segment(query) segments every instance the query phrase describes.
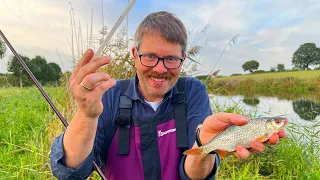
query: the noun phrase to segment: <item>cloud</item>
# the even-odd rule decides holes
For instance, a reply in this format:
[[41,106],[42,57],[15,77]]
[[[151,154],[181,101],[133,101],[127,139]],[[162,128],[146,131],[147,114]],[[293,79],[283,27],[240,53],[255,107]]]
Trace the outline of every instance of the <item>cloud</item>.
[[[311,1],[307,3],[296,0],[284,1],[263,1],[265,2],[236,0],[228,1],[208,1],[203,0],[199,1],[189,1],[183,5],[179,4],[180,8],[179,13],[185,23],[190,27],[194,24],[199,28],[204,27],[208,22],[211,25],[203,39],[207,44],[201,56],[203,64],[200,69],[207,73],[217,63],[216,69],[220,69],[222,74],[227,75],[234,73],[243,73],[241,66],[247,61],[254,59],[260,63],[259,69],[268,70],[280,63],[285,65],[286,68],[291,68],[291,59],[294,51],[298,49],[301,44],[308,42],[313,42],[320,46],[320,22],[317,20],[319,16],[320,5],[319,1]],[[226,51],[218,63],[217,62],[218,58],[229,41],[235,34],[241,34],[231,50]],[[181,12],[188,12],[184,14]]]
[[[71,61],[71,20],[70,16],[71,4],[65,1],[35,0],[31,1],[5,0],[0,1],[0,10],[1,14],[0,19],[0,25],[1,29],[18,52],[26,55],[32,58],[38,54],[43,56],[50,62],[57,62],[63,69],[70,70],[72,66]],[[79,33],[79,22],[81,26],[83,41],[86,41],[88,32],[90,32],[91,18],[91,10],[93,6],[93,37],[98,41],[100,37],[98,33],[102,26],[102,22],[101,1],[96,0],[90,2],[83,0],[76,1],[71,1],[75,18],[75,25],[77,29],[77,33]],[[126,6],[126,4],[109,0],[104,2],[105,25],[110,29],[116,21]],[[6,72],[7,67],[6,67],[9,57],[13,55],[8,48],[6,57],[0,61],[0,72]],[[84,44],[84,50],[86,47]]]
[[[285,68],[290,68],[292,55],[303,43],[313,42],[320,46],[320,24],[319,20],[320,0],[311,0],[307,3],[299,0],[270,1],[238,0],[223,1],[219,0],[178,0],[174,1],[168,0],[154,0],[148,1],[142,0],[136,2],[129,15],[129,34],[131,38],[141,20],[148,14],[155,11],[164,10],[175,13],[183,22],[190,32],[190,43],[194,41],[204,27],[209,26],[205,34],[196,40],[197,45],[206,45],[198,58],[203,65],[199,66],[202,71],[207,72],[216,64],[216,69],[220,69],[222,74],[227,75],[234,73],[244,73],[241,67],[246,61],[254,59],[260,63],[260,69],[268,70],[280,63],[285,64]],[[47,40],[45,40],[22,21],[16,17],[0,2],[0,26],[17,49],[27,55],[34,55],[38,53],[44,56],[50,61],[57,62],[67,69],[70,67],[71,52],[69,43],[71,35],[71,25],[69,11],[71,7],[69,3],[64,1],[35,0],[31,1],[2,0],[16,13],[20,16]],[[79,0],[71,2],[75,11],[77,25],[81,21],[83,37],[87,38],[87,25],[90,26],[92,5],[94,7],[94,22],[93,26],[94,36],[98,39],[97,32],[102,26],[101,9],[101,0],[89,1]],[[126,6],[127,1],[104,0],[105,25],[110,29]],[[231,50],[227,50],[217,64],[217,60],[230,39],[239,33],[240,35]],[[0,73],[5,71],[5,60],[0,60]],[[61,64],[56,51],[56,47],[58,48],[63,60]]]

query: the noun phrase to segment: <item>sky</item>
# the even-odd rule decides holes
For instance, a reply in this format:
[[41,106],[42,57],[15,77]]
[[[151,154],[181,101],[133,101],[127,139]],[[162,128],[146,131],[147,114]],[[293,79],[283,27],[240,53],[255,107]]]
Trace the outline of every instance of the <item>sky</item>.
[[[259,62],[261,70],[267,70],[280,64],[284,64],[285,68],[292,68],[292,55],[303,43],[313,42],[320,48],[320,0],[285,0],[281,1],[275,0],[182,0],[137,0],[129,14],[129,37],[133,36],[135,30],[144,17],[150,13],[162,10],[172,12],[184,23],[189,34],[189,46],[198,45],[203,47],[201,52],[195,59],[201,63],[198,67],[200,74],[206,74],[215,70],[220,70],[220,75],[240,74],[244,73],[241,65],[250,60],[255,60]],[[86,39],[91,23],[91,11],[93,7],[93,33],[96,38],[103,24],[111,29],[128,4],[128,0],[104,0],[102,5],[102,0],[71,0],[67,1],[59,0],[0,0],[0,28],[18,52],[31,58],[40,55],[46,58],[48,62],[56,62],[65,71],[72,69],[72,53],[70,44],[72,31],[70,13],[72,7],[78,28],[81,23],[82,37]],[[4,59],[0,59],[0,73],[7,73],[7,62],[12,55],[9,49]],[[234,43],[223,51],[233,37],[237,37]],[[102,22],[102,8],[104,17]],[[125,25],[125,20],[121,27]]]

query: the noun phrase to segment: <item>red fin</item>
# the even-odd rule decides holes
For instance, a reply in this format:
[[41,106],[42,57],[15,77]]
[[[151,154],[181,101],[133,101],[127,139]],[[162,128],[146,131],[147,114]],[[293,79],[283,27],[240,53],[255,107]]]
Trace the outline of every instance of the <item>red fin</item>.
[[265,135],[264,135],[260,137],[255,140],[256,141],[260,142],[264,142],[268,140],[268,137]]
[[184,152],[185,155],[202,155],[203,153],[203,149],[201,148],[193,148],[195,149],[190,149]]
[[197,157],[194,160],[193,165],[196,165],[200,163],[200,160],[201,162],[203,158],[206,157],[207,153],[204,153],[202,148],[193,148],[195,149],[190,149],[184,152],[185,155],[193,155]]
[[220,158],[224,158],[228,153],[227,151],[219,150],[214,150],[219,154]]

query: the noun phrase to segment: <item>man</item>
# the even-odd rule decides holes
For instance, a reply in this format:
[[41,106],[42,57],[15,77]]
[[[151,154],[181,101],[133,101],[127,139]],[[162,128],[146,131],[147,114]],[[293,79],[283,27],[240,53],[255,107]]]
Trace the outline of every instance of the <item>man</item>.
[[[51,166],[54,175],[60,179],[86,179],[93,170],[92,162],[94,158],[103,169],[108,179],[214,179],[216,171],[220,161],[219,156],[213,153],[200,160],[197,156],[186,156],[182,154],[184,150],[197,146],[195,139],[195,130],[198,125],[203,123],[199,133],[200,143],[206,143],[218,133],[224,130],[229,124],[243,125],[249,119],[236,114],[222,113],[212,114],[206,89],[204,84],[194,78],[186,78],[180,87],[179,73],[186,56],[187,32],[182,22],[170,13],[161,11],[148,15],[141,23],[137,29],[135,36],[135,46],[131,49],[137,71],[136,77],[132,78],[127,86],[124,81],[116,81],[108,75],[102,72],[96,72],[100,67],[109,63],[110,59],[106,57],[93,58],[93,50],[88,50],[80,60],[70,78],[70,86],[79,108],[65,132],[58,136],[52,146],[51,157]],[[249,157],[249,151],[243,147],[238,146],[235,155],[240,158],[245,158]],[[263,144],[257,142],[251,146],[254,151],[263,151]],[[271,138],[271,143],[277,143],[279,136],[285,136],[281,133]],[[177,109],[181,103],[185,103],[184,108]],[[182,98],[180,88],[184,89]],[[184,126],[186,130],[184,135]]]

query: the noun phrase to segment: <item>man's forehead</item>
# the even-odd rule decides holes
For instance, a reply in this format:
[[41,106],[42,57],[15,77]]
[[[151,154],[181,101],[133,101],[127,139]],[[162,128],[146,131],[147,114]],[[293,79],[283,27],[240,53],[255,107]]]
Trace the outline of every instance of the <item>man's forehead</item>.
[[140,45],[139,47],[139,51],[143,51],[143,53],[153,53],[159,55],[163,54],[181,55],[182,49],[181,45],[177,43],[174,43],[170,42],[164,38],[164,37],[159,34],[151,33],[153,34],[148,34],[144,35]]

